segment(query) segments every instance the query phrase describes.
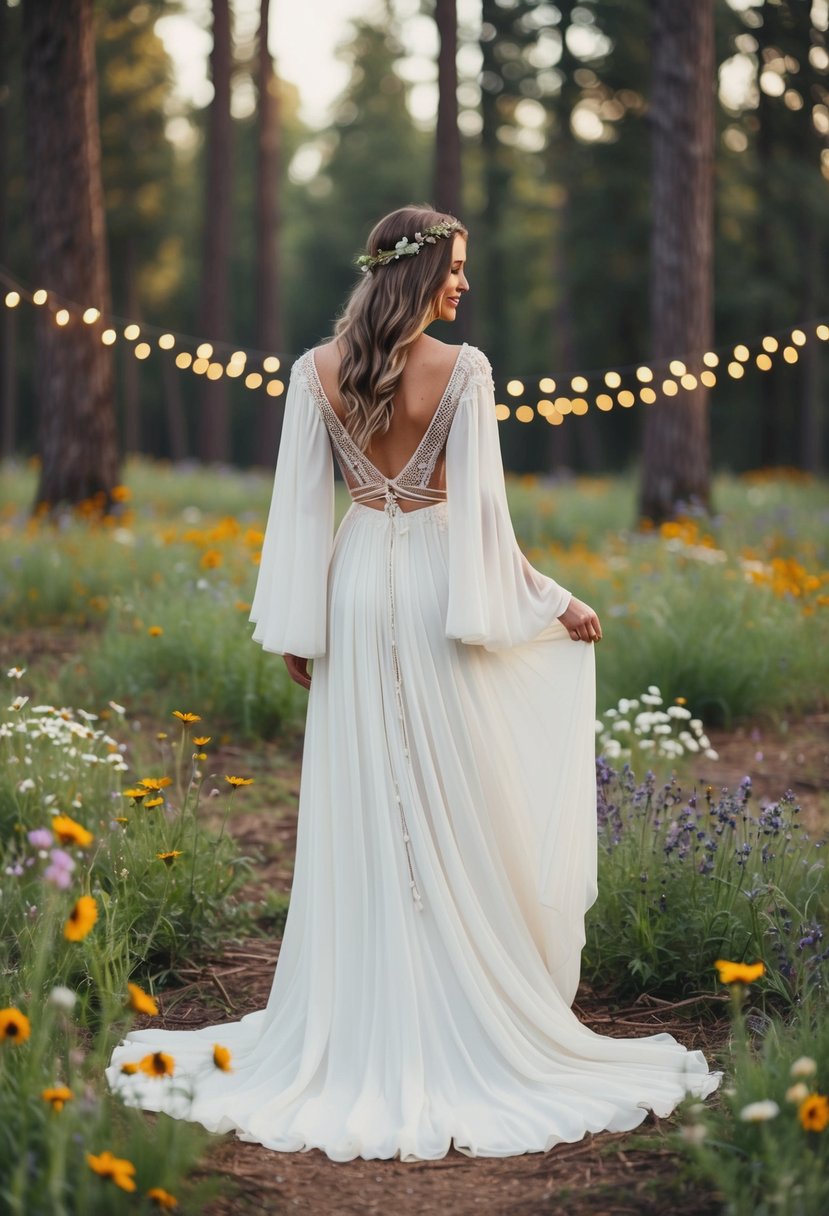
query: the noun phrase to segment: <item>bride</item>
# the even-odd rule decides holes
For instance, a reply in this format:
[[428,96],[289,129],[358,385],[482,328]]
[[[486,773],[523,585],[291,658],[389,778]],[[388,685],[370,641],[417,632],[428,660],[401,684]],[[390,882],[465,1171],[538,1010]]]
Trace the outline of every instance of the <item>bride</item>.
[[[320,1148],[331,1158],[442,1158],[452,1146],[467,1155],[500,1156],[542,1151],[592,1132],[634,1129],[651,1111],[666,1117],[688,1092],[705,1098],[723,1077],[667,1032],[627,1040],[599,1035],[581,1024],[571,1008],[579,982],[585,915],[597,895],[594,644],[603,634],[594,610],[531,566],[517,545],[506,498],[490,363],[474,345],[448,346],[424,333],[434,319],[453,320],[466,291],[467,231],[457,219],[424,206],[406,206],[378,221],[358,262],[361,272],[329,341],[306,351],[292,366],[271,506],[251,615],[255,642],[283,657],[291,677],[309,690],[301,777],[296,858],[288,919],[267,1006],[240,1019],[190,1031],[134,1030],[114,1049],[106,1079],[131,1104],[168,1113],[282,1152]],[[171,1054],[174,1075],[158,1078],[123,1069],[153,1050]],[[334,458],[353,500],[334,534]],[[213,1066],[214,1043],[229,1049],[233,1072]]]

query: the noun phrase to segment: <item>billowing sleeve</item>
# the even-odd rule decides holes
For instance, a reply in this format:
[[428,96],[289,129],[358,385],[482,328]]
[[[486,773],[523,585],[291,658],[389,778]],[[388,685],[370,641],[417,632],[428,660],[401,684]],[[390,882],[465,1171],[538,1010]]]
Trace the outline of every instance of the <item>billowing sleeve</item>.
[[320,657],[326,652],[328,572],[333,543],[334,507],[334,476],[332,451],[322,415],[309,391],[305,377],[294,364],[289,383],[271,503],[265,533],[256,588],[249,618],[256,626],[252,636],[265,650],[280,654],[289,653],[308,658]]
[[475,367],[459,400],[446,445],[446,478],[448,509],[449,587],[445,636],[496,651],[531,641],[568,608],[572,593],[534,568],[518,546],[509,511],[505,485],[491,368],[486,355],[475,349]]

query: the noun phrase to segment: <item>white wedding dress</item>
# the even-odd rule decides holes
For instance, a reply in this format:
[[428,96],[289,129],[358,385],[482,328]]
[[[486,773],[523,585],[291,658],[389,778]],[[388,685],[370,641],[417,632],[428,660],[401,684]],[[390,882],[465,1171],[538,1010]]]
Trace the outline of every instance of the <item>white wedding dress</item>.
[[[592,1132],[634,1129],[650,1110],[666,1117],[687,1092],[705,1098],[721,1083],[699,1050],[688,1050],[667,1032],[626,1040],[599,1035],[581,1024],[571,1008],[579,980],[585,914],[597,895],[594,647],[571,639],[558,620],[571,594],[532,567],[517,546],[506,499],[490,364],[481,351],[464,343],[433,420],[403,472],[388,480],[361,454],[326,398],[310,349],[292,367],[273,494],[253,607],[254,639],[268,651],[313,657],[301,778],[296,859],[288,918],[267,1008],[195,1031],[133,1030],[113,1052],[106,1079],[131,1104],[168,1113],[282,1152],[320,1148],[331,1158],[440,1158],[452,1146],[469,1155],[498,1156],[543,1150]],[[161,1079],[120,1073],[120,1066],[155,1049],[174,1056],[175,1074]],[[384,510],[354,500],[334,536],[334,454],[355,500],[385,497]],[[211,1062],[214,1042],[231,1049],[233,1072],[219,1071]],[[437,457],[445,447],[446,490],[430,488]],[[429,504],[402,512],[399,497]]]

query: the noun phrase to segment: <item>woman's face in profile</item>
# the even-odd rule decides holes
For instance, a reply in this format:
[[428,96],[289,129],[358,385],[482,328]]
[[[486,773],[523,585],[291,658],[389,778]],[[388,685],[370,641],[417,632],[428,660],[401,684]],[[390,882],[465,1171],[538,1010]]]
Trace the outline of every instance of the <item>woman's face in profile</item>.
[[462,294],[469,290],[469,284],[465,274],[467,241],[461,233],[455,233],[453,239],[452,262],[448,273],[436,297],[435,304],[435,319],[453,322],[456,317]]

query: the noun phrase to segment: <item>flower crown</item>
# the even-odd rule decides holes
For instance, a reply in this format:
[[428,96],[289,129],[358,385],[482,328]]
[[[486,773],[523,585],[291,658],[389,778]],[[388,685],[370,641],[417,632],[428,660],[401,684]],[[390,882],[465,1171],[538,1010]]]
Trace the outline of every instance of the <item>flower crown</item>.
[[380,250],[375,254],[363,254],[357,258],[355,264],[364,272],[371,272],[375,266],[385,264],[402,256],[417,254],[425,243],[434,244],[438,238],[446,237],[455,232],[464,230],[462,225],[458,220],[440,222],[415,233],[412,242],[404,235],[391,250]]

